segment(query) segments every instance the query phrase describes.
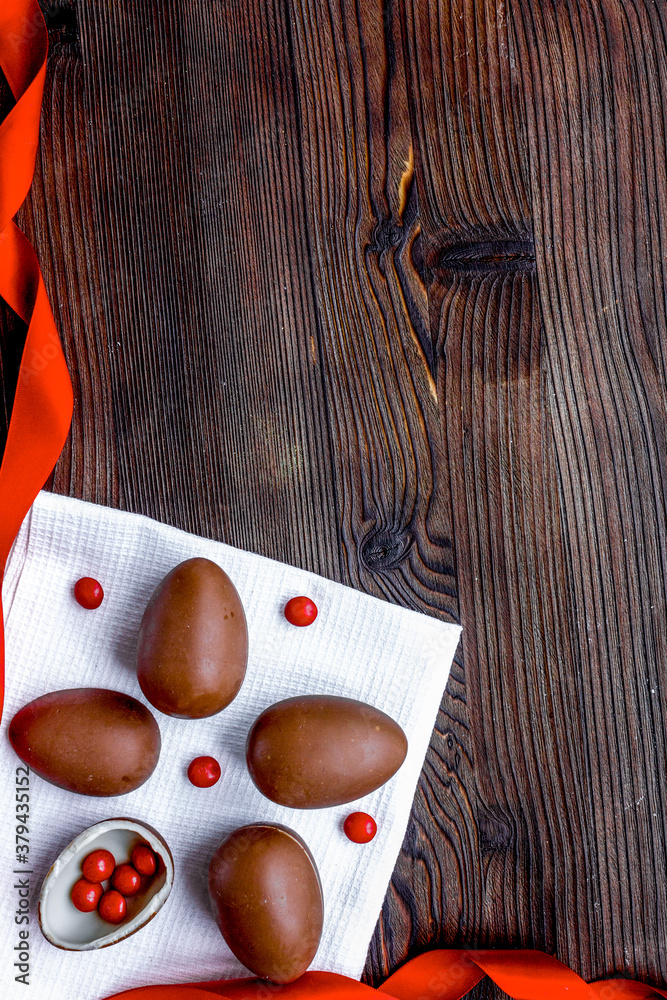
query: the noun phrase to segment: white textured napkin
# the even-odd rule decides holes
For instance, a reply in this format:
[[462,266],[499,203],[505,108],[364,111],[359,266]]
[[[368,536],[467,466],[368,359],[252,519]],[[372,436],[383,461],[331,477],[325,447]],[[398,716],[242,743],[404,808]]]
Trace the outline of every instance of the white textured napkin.
[[[219,844],[237,826],[261,820],[278,821],[296,830],[309,845],[321,874],[325,903],[324,933],[312,967],[359,977],[406,827],[414,792],[461,629],[380,601],[306,572],[168,527],[142,517],[42,492],[25,521],[11,555],[4,586],[7,677],[0,762],[0,996],[5,1000],[31,995],[36,1000],[93,1000],[140,985],[215,979],[248,974],[227,949],[210,912],[207,894],[207,864]],[[236,700],[218,716],[199,721],[171,719],[154,710],[163,737],[159,767],[147,784],[125,796],[95,799],[70,793],[31,776],[28,875],[15,863],[15,772],[19,762],[6,738],[9,721],[21,706],[45,692],[79,686],[114,688],[144,701],[134,673],[134,645],[143,610],[154,588],[172,567],[190,556],[207,556],[225,569],[238,589],[248,617],[250,654],[246,680]],[[321,810],[298,811],[270,803],[253,785],[244,766],[244,744],[249,727],[262,710],[278,700],[304,692],[350,696],[377,706],[401,724],[409,740],[408,757],[399,772],[382,788],[353,804]],[[172,848],[176,872],[173,893],[156,918],[135,935],[111,948],[75,954],[54,948],[42,937],[37,920],[37,902],[43,878],[57,855],[84,827],[113,816],[130,816],[156,826]],[[378,823],[378,835],[369,845],[349,843],[340,827],[345,815],[359,807],[372,814]],[[185,773],[191,759],[200,755],[216,756],[223,768],[223,778],[211,789],[193,788]],[[281,611],[290,596],[308,594],[320,609],[315,624],[297,629],[286,622]],[[84,610],[73,600],[73,583],[83,575],[97,578],[106,590],[103,604],[95,611]],[[29,928],[30,990],[15,980],[19,929]],[[28,879],[30,892],[29,925],[15,923],[21,893],[16,884]]]

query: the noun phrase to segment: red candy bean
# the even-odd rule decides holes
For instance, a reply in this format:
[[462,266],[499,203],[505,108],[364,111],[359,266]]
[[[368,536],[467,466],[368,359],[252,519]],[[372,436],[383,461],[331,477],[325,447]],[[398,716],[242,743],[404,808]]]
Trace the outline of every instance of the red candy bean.
[[114,888],[105,892],[102,896],[98,906],[98,910],[100,917],[108,923],[117,924],[123,920],[127,911],[127,906],[126,901],[123,895]]
[[90,609],[97,609],[101,604],[104,597],[104,592],[102,587],[98,581],[90,577],[84,577],[77,581],[74,588],[74,595],[76,600],[83,608]]
[[131,864],[121,864],[115,868],[111,879],[113,887],[124,896],[132,896],[141,888],[141,875]]
[[111,877],[115,867],[115,859],[112,853],[105,849],[99,849],[88,854],[82,863],[82,871],[84,878],[91,882],[101,882]]
[[298,596],[287,602],[284,610],[284,614],[287,621],[296,626],[303,627],[310,625],[314,622],[318,614],[318,610],[314,602],[309,598],[305,596]]
[[132,864],[138,873],[143,875],[150,876],[156,872],[157,866],[157,859],[155,854],[151,848],[145,844],[141,844],[136,846],[132,853],[131,858]]
[[343,829],[349,840],[361,844],[370,842],[374,837],[377,831],[377,826],[375,820],[369,814],[362,812],[356,812],[347,816],[343,825]]
[[188,767],[188,777],[192,784],[198,787],[210,787],[218,781],[221,775],[221,770],[220,765],[215,758],[208,756],[201,756],[193,760]]
[[91,882],[81,877],[74,885],[71,892],[71,899],[74,906],[81,912],[91,912],[96,909],[103,893],[103,888],[99,882]]

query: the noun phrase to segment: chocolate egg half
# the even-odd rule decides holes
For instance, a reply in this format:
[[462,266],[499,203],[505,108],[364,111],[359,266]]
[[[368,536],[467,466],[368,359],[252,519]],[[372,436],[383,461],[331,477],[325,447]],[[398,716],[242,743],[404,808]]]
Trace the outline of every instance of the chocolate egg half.
[[209,869],[209,893],[214,916],[224,938],[233,953],[255,975],[279,984],[292,982],[304,973],[316,954],[323,926],[323,898],[319,874],[308,847],[294,831],[280,825],[266,823],[245,826],[234,831],[214,854]]
[[245,615],[239,596],[230,578],[216,563],[204,558],[192,558],[176,566],[161,582],[150,599],[142,619],[137,646],[137,675],[142,691],[151,704],[166,715],[182,718],[201,718],[217,714],[234,699],[242,684],[247,666],[248,639]]
[[401,767],[407,752],[407,740],[400,726],[383,712],[362,702],[342,697],[312,695],[291,698],[275,704],[264,711],[254,723],[247,738],[246,761],[252,779],[261,792],[275,803],[294,808],[318,808],[339,805],[364,796],[384,784]]
[[[98,823],[79,834],[62,852],[53,864],[43,883],[38,906],[39,924],[44,935],[50,943],[59,948],[72,951],[89,951],[115,944],[138,931],[157,915],[169,896],[174,878],[173,858],[165,840],[153,827],[132,818],[113,818]],[[84,859],[92,850],[105,849],[111,852],[118,863],[129,861],[134,847],[147,842],[158,858],[157,870],[154,875],[143,879],[139,893],[127,898],[127,915],[120,925],[112,925],[104,921],[97,912],[80,912],[72,903],[71,894],[73,886],[81,877],[81,867]]]
[[59,690],[42,696],[23,707],[13,718],[9,727],[9,739],[16,753],[38,775],[51,783],[73,792],[95,796],[112,796],[131,792],[147,781],[157,765],[161,746],[159,726],[149,709],[129,695],[110,690],[93,688]]

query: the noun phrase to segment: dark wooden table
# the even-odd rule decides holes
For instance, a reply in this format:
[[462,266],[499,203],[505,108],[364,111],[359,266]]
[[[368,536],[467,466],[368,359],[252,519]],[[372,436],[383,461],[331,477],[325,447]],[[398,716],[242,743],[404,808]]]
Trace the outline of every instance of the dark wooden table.
[[[324,574],[350,586],[464,625],[463,653],[453,670],[421,779],[407,835],[368,958],[366,978],[375,983],[407,956],[436,945],[533,946],[555,953],[588,978],[623,972],[658,983],[667,977],[666,510],[667,4],[660,0],[64,0],[44,3],[52,43],[36,181],[20,221],[38,249],[75,385],[73,432],[50,485],[55,491],[130,510]],[[11,405],[21,330],[5,316],[2,353],[6,406]]]

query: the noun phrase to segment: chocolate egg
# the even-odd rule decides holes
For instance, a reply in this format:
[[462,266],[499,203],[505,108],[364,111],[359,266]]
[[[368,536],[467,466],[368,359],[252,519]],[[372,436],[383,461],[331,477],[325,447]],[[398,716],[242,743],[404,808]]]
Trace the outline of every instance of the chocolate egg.
[[235,830],[214,854],[209,869],[209,893],[213,911],[223,937],[234,954],[256,976],[281,984],[292,982],[306,971],[317,951],[323,924],[323,897],[318,871],[308,847],[294,831],[280,825],[266,823],[246,826]]
[[264,711],[256,720],[249,733],[246,746],[246,761],[252,779],[261,792],[275,803],[295,808],[318,808],[339,805],[364,796],[384,784],[401,767],[407,752],[407,740],[400,726],[383,712],[362,702],[342,697],[312,695],[291,698],[275,704]]
[[79,688],[58,691],[41,696],[23,707],[13,718],[9,727],[9,739],[18,756],[42,778],[69,791],[95,796],[120,795],[134,790],[147,781],[157,765],[161,744],[159,726],[149,709],[129,695],[105,689]]
[[216,563],[204,558],[192,558],[178,565],[162,580],[147,605],[140,627],[137,652],[137,676],[143,693],[153,706],[165,714],[181,718],[201,718],[217,714],[234,699],[244,679],[247,662],[248,640],[245,614],[238,594],[230,578]]

